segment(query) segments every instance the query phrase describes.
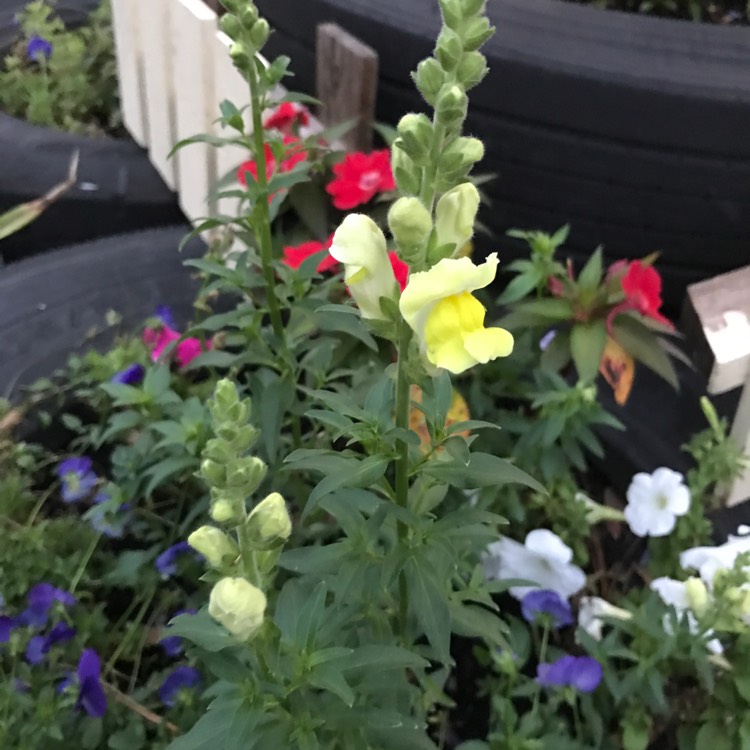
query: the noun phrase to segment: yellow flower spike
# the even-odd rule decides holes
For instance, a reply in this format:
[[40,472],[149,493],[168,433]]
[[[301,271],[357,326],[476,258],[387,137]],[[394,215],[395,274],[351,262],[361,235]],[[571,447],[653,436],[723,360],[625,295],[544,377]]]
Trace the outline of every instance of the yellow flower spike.
[[364,214],[350,214],[344,220],[334,234],[332,244],[329,250],[330,255],[345,266],[345,281],[360,310],[362,317],[366,319],[387,320],[380,307],[380,297],[398,298],[398,285],[387,253],[385,236],[375,222]]
[[477,364],[511,354],[513,347],[513,336],[503,328],[484,328],[485,307],[470,293],[487,286],[494,280],[498,263],[497,253],[492,253],[482,265],[475,265],[470,258],[444,259],[427,271],[412,274],[400,300],[400,311],[406,321],[419,338],[421,350],[431,364],[458,374]]
[[459,185],[446,192],[438,201],[436,209],[436,228],[439,245],[452,244],[452,252],[460,251],[472,237],[474,233],[474,225],[480,202],[480,198],[477,188],[471,183],[466,182]]

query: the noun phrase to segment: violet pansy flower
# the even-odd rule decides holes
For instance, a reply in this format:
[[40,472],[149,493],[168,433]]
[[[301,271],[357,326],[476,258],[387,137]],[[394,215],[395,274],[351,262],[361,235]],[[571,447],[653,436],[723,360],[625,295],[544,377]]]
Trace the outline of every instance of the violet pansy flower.
[[566,655],[551,663],[540,663],[537,668],[537,682],[546,687],[572,687],[581,692],[589,693],[596,689],[601,681],[603,674],[602,666],[596,659],[586,656],[578,657]]
[[573,624],[573,617],[570,605],[567,601],[561,598],[557,592],[545,588],[528,592],[521,601],[521,610],[524,618],[528,623],[533,623],[545,616],[549,618],[552,627],[556,629]]
[[173,670],[166,678],[159,689],[159,695],[162,702],[167,706],[171,707],[175,705],[180,692],[184,689],[191,689],[197,687],[200,683],[202,678],[200,672],[196,669],[189,666],[180,666]]
[[34,665],[43,661],[46,656],[55,645],[62,643],[71,639],[76,635],[76,629],[63,622],[58,622],[46,636],[39,635],[32,637],[27,645],[25,656],[27,662]]
[[102,717],[106,713],[107,707],[107,700],[100,679],[101,665],[99,657],[95,650],[87,648],[82,653],[78,663],[76,676],[68,675],[58,686],[58,692],[62,692],[77,681],[79,690],[76,702],[76,709],[83,710],[90,716],[96,718]]
[[188,552],[193,551],[187,541],[181,541],[169,547],[160,554],[155,560],[154,565],[163,578],[169,578],[177,573],[177,561],[179,557]]
[[68,458],[57,465],[55,472],[61,481],[61,493],[63,501],[67,503],[77,502],[87,497],[94,488],[97,482],[97,477],[92,468],[92,460],[87,456]]
[[134,386],[142,382],[145,374],[145,367],[139,363],[135,363],[118,372],[111,378],[111,382],[121,384]]
[[48,40],[38,35],[33,35],[29,40],[27,46],[27,55],[28,59],[38,62],[49,59],[52,53],[53,47],[52,43]]
[[20,617],[20,624],[27,626],[42,627],[46,625],[50,610],[55,602],[61,603],[65,606],[71,606],[76,603],[76,599],[68,592],[57,588],[46,582],[42,582],[34,585],[27,595],[27,607]]

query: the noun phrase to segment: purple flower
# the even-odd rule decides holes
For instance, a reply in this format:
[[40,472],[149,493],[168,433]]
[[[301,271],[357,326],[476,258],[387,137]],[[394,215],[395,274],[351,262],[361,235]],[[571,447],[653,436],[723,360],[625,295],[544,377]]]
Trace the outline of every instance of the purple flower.
[[126,385],[137,385],[143,380],[145,373],[145,367],[139,363],[135,363],[118,372],[111,378],[111,382]]
[[169,547],[156,558],[155,562],[155,566],[163,578],[169,578],[177,573],[177,560],[179,556],[191,551],[190,545],[185,541],[181,541]]
[[165,705],[170,707],[174,706],[181,690],[195,688],[201,681],[201,675],[199,671],[192,667],[188,666],[181,666],[173,670],[166,678],[159,689],[159,695],[161,700]]
[[165,326],[176,331],[177,327],[171,308],[167,305],[158,305],[155,310],[154,316]]
[[50,609],[55,602],[59,602],[66,606],[71,606],[77,602],[70,593],[55,587],[48,583],[43,582],[34,585],[27,595],[27,608],[19,617],[20,624],[27,626],[42,627],[46,625]]
[[25,657],[28,662],[33,665],[39,664],[55,645],[71,639],[76,635],[76,629],[63,622],[58,622],[52,629],[47,636],[38,635],[31,638],[27,646],[25,653]]
[[[107,700],[100,679],[101,666],[99,657],[93,649],[87,648],[82,653],[77,668],[77,680],[79,691],[75,706],[79,710],[83,709],[89,716],[97,718],[105,714],[107,707]],[[57,687],[57,691],[62,692],[76,681],[72,675],[68,675]]]
[[560,597],[557,592],[545,589],[537,589],[531,591],[524,596],[521,603],[522,615],[527,622],[533,623],[545,615],[549,616],[553,628],[560,628],[572,624],[574,620],[569,603]]
[[11,633],[18,625],[17,621],[13,618],[3,614],[0,618],[0,643],[7,643],[10,639]]
[[131,507],[129,504],[123,504],[116,507],[109,505],[111,498],[106,492],[98,492],[94,498],[94,505],[85,515],[94,530],[110,538],[121,538],[124,534],[127,526],[132,519],[130,511]]
[[51,42],[37,35],[33,35],[29,40],[27,46],[27,53],[28,59],[38,62],[40,62],[42,58],[47,59],[52,55],[53,46]]
[[[183,650],[183,639],[179,636],[172,635],[163,637],[160,641],[159,644],[168,657],[175,657],[181,654]],[[192,615],[196,614],[196,609],[184,609],[175,612],[171,619],[173,619],[181,615]]]
[[561,687],[570,686],[581,692],[592,692],[599,684],[603,675],[602,666],[597,660],[587,656],[579,657],[566,655],[551,663],[540,663],[537,668],[537,679],[540,684],[547,687]]
[[96,485],[98,479],[92,470],[92,460],[87,456],[65,459],[57,466],[56,473],[61,480],[62,486],[61,492],[63,501],[67,503],[77,502],[87,497]]

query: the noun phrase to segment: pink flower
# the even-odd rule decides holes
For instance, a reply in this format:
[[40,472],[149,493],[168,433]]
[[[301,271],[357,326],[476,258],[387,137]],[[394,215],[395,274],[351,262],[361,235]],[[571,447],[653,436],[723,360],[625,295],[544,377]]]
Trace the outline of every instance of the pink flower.
[[164,325],[159,328],[146,328],[143,334],[143,341],[151,350],[151,358],[153,362],[157,362],[166,348],[172,343],[180,339],[180,334],[168,326]]
[[191,337],[180,342],[176,348],[176,359],[181,369],[186,367],[191,361],[204,352],[211,348],[211,343],[207,342],[204,350],[199,339]]
[[361,152],[356,152],[346,155],[343,161],[333,167],[334,179],[327,185],[326,190],[333,198],[333,204],[337,209],[347,210],[368,202],[378,193],[392,191],[396,187],[391,168],[389,149],[383,149],[366,154]]
[[[674,324],[659,312],[662,302],[661,294],[662,282],[660,275],[653,267],[644,264],[639,260],[631,261],[621,279],[622,288],[625,295],[625,300],[610,311],[607,321],[608,328],[611,328],[612,322],[617,314],[629,310],[633,310],[672,329]],[[621,272],[623,266],[621,261],[610,267],[609,275]]]
[[309,113],[306,107],[300,104],[291,102],[283,102],[266,117],[263,123],[263,127],[267,129],[275,129],[288,134],[296,127],[308,125],[310,120]]
[[395,251],[390,251],[388,255],[396,280],[402,292],[403,292],[406,286],[408,278],[409,268],[408,264],[400,259]]
[[[325,242],[321,242],[314,240],[310,241],[294,246],[288,246],[283,248],[283,262],[291,268],[296,269],[310,256],[330,247],[334,235],[330,235]],[[329,270],[336,266],[337,262],[331,255],[325,255],[316,268],[319,273]]]
[[[287,148],[283,159],[278,168],[281,173],[292,170],[298,164],[307,158],[307,153],[302,147],[302,143],[299,138],[291,135],[284,135],[282,141]],[[240,183],[247,186],[247,176],[250,175],[253,181],[257,181],[258,175],[256,160],[249,160],[240,165],[237,172],[237,178]],[[269,180],[277,170],[276,160],[270,146],[267,142],[264,147],[266,163],[266,176]]]

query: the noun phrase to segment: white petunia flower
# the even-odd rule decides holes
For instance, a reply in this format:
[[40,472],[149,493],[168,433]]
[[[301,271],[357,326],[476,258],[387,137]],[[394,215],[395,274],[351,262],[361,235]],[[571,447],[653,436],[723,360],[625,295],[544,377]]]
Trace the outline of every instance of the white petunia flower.
[[578,626],[596,640],[601,640],[602,634],[602,628],[605,623],[602,618],[607,618],[623,620],[628,620],[632,618],[632,613],[627,610],[617,607],[599,597],[582,597],[579,605]]
[[690,494],[681,474],[663,466],[652,473],[654,474],[639,473],[634,476],[627,491],[627,505],[624,511],[625,518],[634,534],[641,537],[646,536],[658,537],[668,535],[674,529],[676,518],[687,513],[690,506]]
[[523,545],[506,537],[488,546],[483,562],[486,578],[499,580],[518,579],[531,581],[537,585],[514,586],[509,589],[511,594],[519,600],[532,590],[539,588],[555,591],[561,598],[568,599],[585,586],[586,576],[582,569],[572,563],[573,552],[556,534],[546,529],[539,529],[529,532]]
[[701,578],[707,586],[712,587],[716,574],[721,570],[728,570],[733,567],[738,556],[743,553],[750,551],[750,536],[730,536],[727,542],[719,546],[713,547],[696,547],[682,552],[680,556],[680,563],[683,568],[691,568],[697,570]]

